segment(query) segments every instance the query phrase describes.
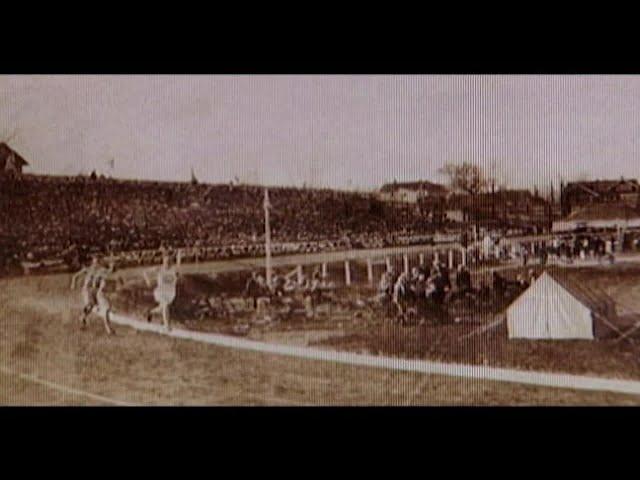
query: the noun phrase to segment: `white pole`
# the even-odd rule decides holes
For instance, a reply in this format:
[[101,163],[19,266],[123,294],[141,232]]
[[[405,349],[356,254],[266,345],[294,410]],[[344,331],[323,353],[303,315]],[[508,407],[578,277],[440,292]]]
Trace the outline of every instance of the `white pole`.
[[408,255],[406,254],[403,255],[403,261],[404,271],[407,275],[409,272],[409,262]]
[[301,285],[303,282],[303,272],[302,265],[298,265],[297,268],[297,280],[299,285]]
[[268,189],[265,189],[264,196],[265,227],[265,250],[266,280],[267,286],[270,287],[272,286],[272,276],[271,253],[271,240],[270,217],[270,209],[271,205],[269,200]]
[[461,249],[462,255],[462,265],[466,267],[467,261],[466,249],[464,248]]
[[386,268],[387,272],[391,271],[391,261],[389,257],[387,257],[385,258]]
[[349,261],[347,260],[346,259],[344,263],[345,273],[345,282],[347,286],[351,285],[351,278]]
[[328,263],[324,262],[322,264],[322,273],[321,271],[322,278],[326,278],[327,276],[327,264]]
[[439,253],[440,252],[436,251],[434,253],[434,261],[437,263],[439,263]]
[[419,262],[420,266],[424,265],[424,253],[420,253],[419,256]]
[[454,259],[453,250],[451,249],[450,248],[448,257],[449,261],[449,268],[451,271],[454,267]]
[[367,258],[367,274],[368,282],[371,283],[373,282],[373,273],[372,262],[371,258]]

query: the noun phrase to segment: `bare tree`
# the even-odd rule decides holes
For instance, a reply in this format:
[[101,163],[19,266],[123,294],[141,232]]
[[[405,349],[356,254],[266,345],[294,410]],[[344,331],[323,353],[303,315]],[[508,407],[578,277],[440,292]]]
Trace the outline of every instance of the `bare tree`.
[[472,195],[482,192],[487,187],[488,183],[487,179],[483,170],[480,166],[467,162],[460,164],[456,164],[450,163],[439,169],[439,173],[448,177],[450,187],[455,190],[460,190]]

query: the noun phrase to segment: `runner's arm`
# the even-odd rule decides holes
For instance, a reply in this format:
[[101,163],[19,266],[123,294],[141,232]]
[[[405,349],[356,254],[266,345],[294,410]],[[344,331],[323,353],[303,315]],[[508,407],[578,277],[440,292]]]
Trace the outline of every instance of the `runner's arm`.
[[180,273],[182,257],[183,255],[183,250],[181,249],[179,249],[176,256],[176,273]]
[[78,277],[85,273],[86,273],[87,269],[86,268],[82,268],[82,269],[75,273],[72,277],[70,289],[74,290],[73,289],[75,288],[75,284],[77,280]]
[[143,278],[144,278],[147,285],[149,287],[151,286],[151,282],[149,278],[149,274],[153,272],[157,272],[158,271],[158,267],[153,267],[153,268],[146,270],[143,271]]

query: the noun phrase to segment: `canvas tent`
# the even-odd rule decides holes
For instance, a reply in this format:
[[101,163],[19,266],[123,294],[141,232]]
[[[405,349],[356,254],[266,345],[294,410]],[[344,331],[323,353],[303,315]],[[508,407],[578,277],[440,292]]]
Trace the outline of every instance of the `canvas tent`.
[[509,338],[548,339],[594,339],[594,321],[602,320],[607,323],[616,315],[614,303],[605,294],[593,291],[561,274],[545,271],[519,298],[509,306],[506,312],[508,334]]

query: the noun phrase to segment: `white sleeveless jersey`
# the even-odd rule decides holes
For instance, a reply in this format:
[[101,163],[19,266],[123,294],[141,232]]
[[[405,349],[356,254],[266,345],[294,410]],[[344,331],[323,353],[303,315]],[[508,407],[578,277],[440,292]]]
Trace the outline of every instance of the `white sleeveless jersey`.
[[90,267],[86,272],[84,276],[83,289],[89,289],[94,290],[98,288],[99,282],[98,270],[94,267]]
[[168,269],[162,269],[158,272],[157,281],[157,285],[159,289],[163,289],[172,290],[176,288],[177,278],[177,274],[174,268]]

